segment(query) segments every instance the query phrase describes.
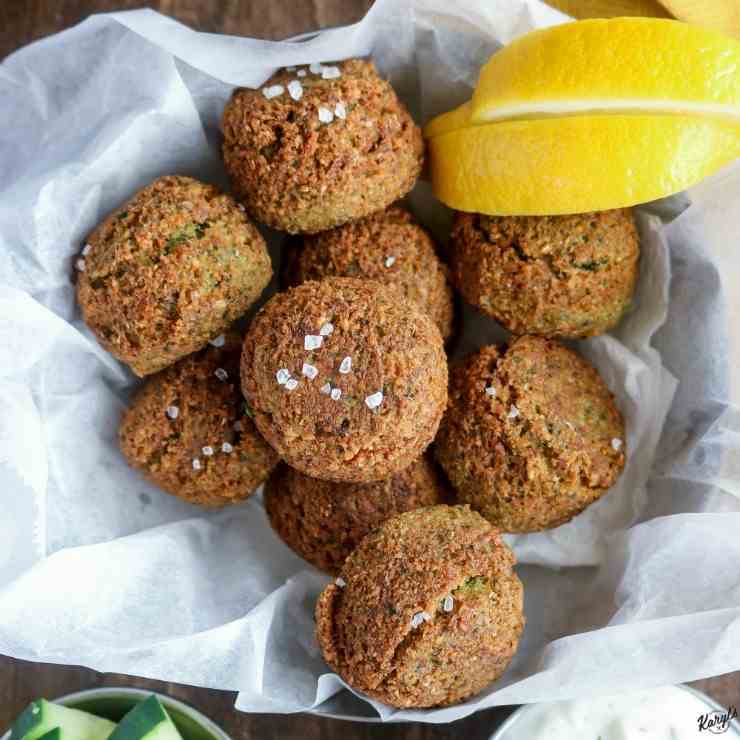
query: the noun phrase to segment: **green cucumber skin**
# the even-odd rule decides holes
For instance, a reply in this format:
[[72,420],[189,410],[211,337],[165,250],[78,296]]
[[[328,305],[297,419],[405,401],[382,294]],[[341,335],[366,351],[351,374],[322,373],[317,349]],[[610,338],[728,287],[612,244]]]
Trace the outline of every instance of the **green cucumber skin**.
[[43,713],[41,709],[41,701],[33,702],[23,711],[14,724],[12,728],[10,740],[22,740],[32,732],[42,721]]
[[38,740],[61,740],[62,733],[61,728],[57,727],[50,730],[39,737]]
[[[80,740],[107,740],[115,728],[115,724],[104,718],[79,710],[52,703],[44,699],[39,699],[29,705],[15,722],[11,731],[11,740]],[[55,730],[59,730],[57,736],[50,734]]]
[[108,740],[160,740],[181,740],[179,733],[156,695],[152,695],[137,705],[124,716]]

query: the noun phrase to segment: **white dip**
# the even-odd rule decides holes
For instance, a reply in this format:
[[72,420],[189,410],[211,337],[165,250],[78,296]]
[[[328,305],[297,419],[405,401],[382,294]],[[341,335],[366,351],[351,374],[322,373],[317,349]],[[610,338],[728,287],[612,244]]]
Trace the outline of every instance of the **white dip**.
[[[691,693],[678,687],[669,686],[649,690],[561,702],[551,702],[535,705],[523,713],[500,740],[698,740],[710,740],[720,733],[727,740],[734,737],[740,727],[737,719],[728,720],[726,707],[722,712],[718,712]],[[700,716],[703,720],[704,729],[700,729]]]

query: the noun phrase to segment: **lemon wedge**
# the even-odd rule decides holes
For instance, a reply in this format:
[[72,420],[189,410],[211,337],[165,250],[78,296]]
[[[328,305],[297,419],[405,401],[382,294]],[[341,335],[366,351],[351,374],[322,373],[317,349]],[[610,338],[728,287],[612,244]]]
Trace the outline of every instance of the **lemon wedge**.
[[740,156],[740,124],[695,116],[643,115],[595,115],[562,118],[504,122],[456,129],[432,137],[428,143],[430,167],[433,190],[438,199],[457,210],[495,215],[553,215],[612,209],[650,201],[685,189]]
[[430,121],[423,132],[428,140],[430,170],[435,196],[453,208],[496,215],[555,215],[630,206],[682,191],[740,156],[740,43],[709,30],[666,19],[620,18],[574,22],[528,34],[496,53],[482,69],[471,101]]
[[667,19],[618,18],[607,20],[587,20],[536,31],[516,40],[491,57],[481,70],[472,101],[470,119],[475,123],[522,117],[526,118],[599,112],[667,112],[729,117],[740,121],[740,43],[714,31]]

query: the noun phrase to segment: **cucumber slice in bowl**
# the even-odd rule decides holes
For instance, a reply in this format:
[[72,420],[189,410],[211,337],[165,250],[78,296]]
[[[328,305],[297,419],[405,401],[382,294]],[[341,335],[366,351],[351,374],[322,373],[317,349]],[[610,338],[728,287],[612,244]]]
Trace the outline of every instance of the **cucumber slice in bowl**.
[[109,740],[182,740],[177,729],[159,700],[154,694],[138,704],[126,714],[110,736]]
[[[12,728],[10,740],[47,740],[107,740],[116,727],[115,723],[83,711],[62,706],[41,699],[31,703],[18,718]],[[51,735],[55,730],[59,730],[58,737]]]

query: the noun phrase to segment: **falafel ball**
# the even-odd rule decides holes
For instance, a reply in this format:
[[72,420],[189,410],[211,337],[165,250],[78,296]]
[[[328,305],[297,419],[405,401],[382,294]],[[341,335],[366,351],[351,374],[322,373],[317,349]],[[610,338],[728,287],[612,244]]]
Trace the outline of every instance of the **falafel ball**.
[[492,317],[516,335],[531,334],[549,337],[578,338],[600,334],[616,326],[629,307],[635,288],[640,253],[639,240],[631,209],[619,209],[600,212],[561,216],[495,217],[478,214],[457,213],[452,235],[452,271],[454,283],[466,301]]
[[624,423],[613,397],[594,367],[555,340],[526,336],[514,340],[508,347],[488,346],[475,353],[451,373],[449,406],[436,441],[436,455],[462,502],[468,503],[505,532],[532,532],[555,527],[566,522],[602,496],[615,483],[625,464]]
[[402,298],[396,290],[373,281],[351,278],[328,278],[320,282],[310,281],[272,297],[255,317],[245,339],[241,367],[242,389],[254,412],[255,423],[265,438],[287,463],[309,476],[326,480],[368,482],[386,478],[408,466],[424,451],[435,436],[447,399],[447,362],[440,333],[433,321],[414,304]]
[[436,254],[432,239],[407,211],[398,207],[392,207],[360,220],[305,238],[303,249],[298,249],[289,254],[284,279],[287,285],[297,285],[308,280],[320,280],[330,276],[358,277],[372,279],[397,288],[408,299],[418,304],[436,323],[445,341],[452,333],[453,302],[447,269]]
[[380,78],[372,62],[356,59],[329,65],[316,65],[296,71],[280,70],[258,90],[237,88],[224,110],[222,124],[224,136],[223,157],[234,191],[255,218],[275,228],[292,233],[322,231],[382,209],[411,190],[420,173],[423,160],[423,139],[420,131],[388,82]]
[[371,483],[339,483],[319,480],[304,475],[282,463],[272,474],[265,487],[265,507],[274,529],[284,542],[299,555],[321,570],[333,575],[338,574],[346,558],[365,536],[390,517],[406,511],[447,502],[450,498],[449,488],[432,459],[424,455],[402,471],[384,480]]
[[187,177],[167,176],[155,180],[105,220],[89,237],[89,246],[77,284],[77,295],[84,319],[106,351],[128,364],[139,377],[154,373],[197,350],[225,330],[254,303],[272,277],[271,264],[263,238],[240,207],[232,198],[212,186]]
[[327,664],[351,686],[394,707],[428,707],[454,704],[480,692],[503,673],[515,653],[524,624],[522,583],[512,569],[516,559],[493,526],[465,505],[452,507],[441,505],[408,512],[391,518],[364,539],[347,560],[338,579],[323,590],[316,607],[317,638]]
[[119,430],[120,447],[130,465],[140,470],[160,488],[191,503],[214,507],[244,501],[266,479],[279,460],[278,456],[260,436],[248,415],[239,385],[240,336],[229,335],[220,347],[212,346],[186,358],[148,379],[123,416]]

